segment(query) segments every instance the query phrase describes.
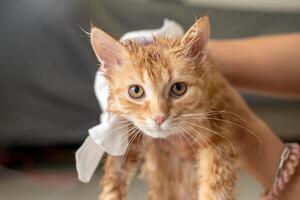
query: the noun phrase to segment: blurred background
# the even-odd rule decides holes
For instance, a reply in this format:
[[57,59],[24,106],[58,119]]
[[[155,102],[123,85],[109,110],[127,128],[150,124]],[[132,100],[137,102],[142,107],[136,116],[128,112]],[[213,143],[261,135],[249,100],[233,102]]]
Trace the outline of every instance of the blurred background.
[[[0,200],[41,200],[96,199],[99,191],[98,180],[102,172],[101,168],[90,184],[83,184],[78,182],[75,170],[74,153],[87,135],[87,129],[99,123],[99,109],[93,91],[94,76],[97,69],[97,62],[92,52],[87,34],[82,30],[89,31],[91,22],[118,38],[126,32],[139,29],[156,28],[161,27],[164,17],[175,20],[187,28],[198,18],[208,13],[211,19],[212,35],[213,39],[223,39],[300,31],[300,0],[137,0],[1,0],[0,5]],[[300,141],[300,101],[285,100],[254,96],[245,94],[246,99],[257,114],[263,118],[280,137],[286,141]],[[242,172],[238,189],[238,200],[249,200],[258,199],[261,188],[254,180]],[[131,187],[129,200],[139,200],[146,199],[146,187],[136,179]]]

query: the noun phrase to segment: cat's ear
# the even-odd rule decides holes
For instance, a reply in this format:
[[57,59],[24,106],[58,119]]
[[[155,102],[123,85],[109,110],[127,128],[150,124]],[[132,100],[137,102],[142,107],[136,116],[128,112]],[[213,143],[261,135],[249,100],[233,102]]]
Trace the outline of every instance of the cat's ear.
[[196,21],[196,23],[186,32],[181,41],[181,44],[184,49],[185,53],[186,51],[187,56],[194,57],[203,58],[204,55],[205,57],[205,48],[207,44],[210,37],[210,28],[209,17],[205,16]]
[[97,58],[104,68],[104,71],[108,71],[113,67],[117,66],[121,66],[125,61],[127,56],[127,51],[123,45],[118,41],[103,31],[95,27],[93,27],[92,26],[90,35],[91,43],[92,47],[95,53]]

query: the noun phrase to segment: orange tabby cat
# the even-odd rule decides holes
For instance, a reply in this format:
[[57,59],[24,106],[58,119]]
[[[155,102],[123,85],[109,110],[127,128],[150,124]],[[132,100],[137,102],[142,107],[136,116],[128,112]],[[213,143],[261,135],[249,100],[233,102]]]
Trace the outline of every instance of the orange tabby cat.
[[[107,156],[104,176],[101,183],[102,189],[100,200],[126,200],[128,185],[136,170],[138,161],[142,161],[142,174],[149,184],[149,193],[148,198],[152,200],[233,200],[236,177],[236,155],[230,141],[234,135],[232,125],[237,118],[231,113],[230,103],[228,93],[230,86],[217,70],[205,48],[210,35],[209,17],[203,17],[194,24],[182,38],[174,39],[155,38],[152,44],[144,45],[132,42],[121,43],[97,28],[91,28],[91,43],[97,57],[102,64],[101,69],[109,84],[110,93],[108,110],[125,119],[124,123],[127,131],[124,131],[124,136],[129,137],[130,147],[125,156],[119,157]],[[162,140],[173,141],[169,143],[174,145],[178,139],[178,147],[181,141],[186,140],[194,152],[194,157],[190,160],[182,158],[176,153],[168,150],[160,145]]]

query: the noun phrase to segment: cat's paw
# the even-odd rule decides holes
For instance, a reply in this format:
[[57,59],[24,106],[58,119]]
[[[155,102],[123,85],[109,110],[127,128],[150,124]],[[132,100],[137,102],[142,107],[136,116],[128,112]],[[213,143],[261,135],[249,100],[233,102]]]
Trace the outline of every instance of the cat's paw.
[[121,187],[112,186],[111,184],[111,186],[107,185],[108,186],[110,187],[104,187],[99,197],[99,200],[126,200],[126,195],[127,197],[125,190],[122,190]]
[[116,193],[111,193],[107,194],[102,194],[99,196],[99,200],[125,200],[125,198],[120,195]]

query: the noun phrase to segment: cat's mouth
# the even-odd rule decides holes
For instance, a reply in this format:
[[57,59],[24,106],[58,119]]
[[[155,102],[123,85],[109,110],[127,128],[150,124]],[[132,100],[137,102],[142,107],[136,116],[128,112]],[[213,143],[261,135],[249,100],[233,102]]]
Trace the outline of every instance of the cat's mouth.
[[171,128],[167,128],[160,126],[150,127],[152,128],[144,126],[140,126],[136,124],[137,127],[145,134],[153,138],[166,138],[171,135],[173,135],[173,132]]
[[174,135],[174,124],[172,123],[172,119],[168,118],[170,119],[165,120],[162,124],[154,124],[152,120],[146,119],[142,121],[136,120],[132,120],[133,124],[146,135],[151,137],[154,138],[166,138],[172,135]]
[[173,134],[172,133],[172,132],[167,130],[163,130],[160,128],[159,130],[155,130],[147,129],[142,130],[145,134],[151,137],[156,138],[165,138]]

